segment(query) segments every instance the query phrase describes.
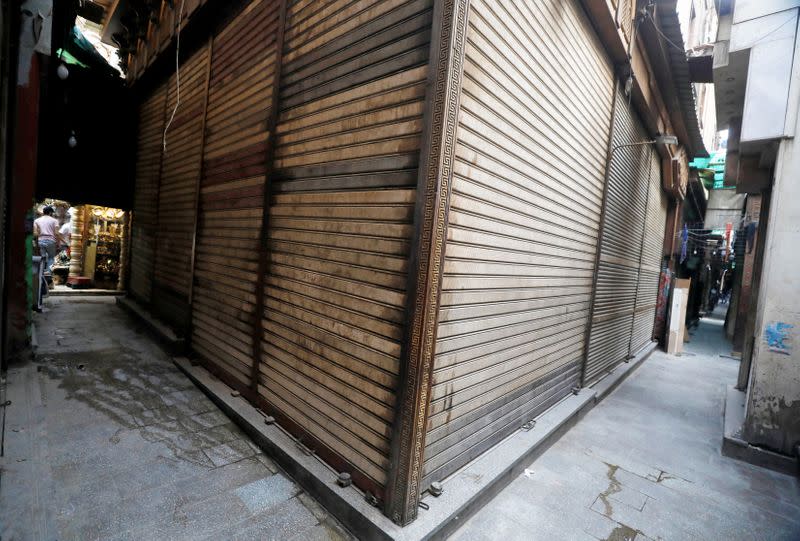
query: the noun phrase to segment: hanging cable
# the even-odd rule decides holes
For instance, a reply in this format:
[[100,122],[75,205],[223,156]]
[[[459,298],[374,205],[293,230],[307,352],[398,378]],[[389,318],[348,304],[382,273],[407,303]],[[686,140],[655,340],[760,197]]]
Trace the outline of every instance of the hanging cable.
[[753,41],[751,47],[756,44],[762,41],[782,28],[791,22],[795,22],[795,17],[790,17],[780,25],[770,31],[769,31],[757,39]]
[[176,46],[175,59],[176,81],[176,102],[168,122],[167,123],[164,130],[162,140],[163,152],[166,153],[167,143],[167,133],[173,121],[180,104],[180,50],[180,40],[182,19],[182,15],[184,10],[185,0],[182,0],[178,15],[176,31]]
[[[647,18],[649,18],[652,23],[652,25],[658,34],[670,45],[674,48],[679,51],[684,55],[686,55],[686,52],[683,47],[676,44],[661,31],[652,13],[646,9],[644,9]],[[654,6],[656,4],[651,4],[646,7]]]

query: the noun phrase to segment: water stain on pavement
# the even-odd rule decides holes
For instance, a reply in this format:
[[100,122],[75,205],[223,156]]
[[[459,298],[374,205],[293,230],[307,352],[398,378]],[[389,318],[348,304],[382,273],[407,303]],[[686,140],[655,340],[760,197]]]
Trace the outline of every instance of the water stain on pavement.
[[606,539],[605,541],[633,541],[637,536],[640,532],[623,524],[621,524],[615,528]]
[[239,438],[239,430],[229,422],[216,426],[207,426],[192,417],[214,411],[214,405],[188,382],[184,382],[174,367],[167,363],[143,359],[136,352],[118,347],[113,350],[49,355],[41,373],[58,384],[58,388],[66,391],[66,400],[76,400],[101,413],[120,427],[108,440],[116,445],[128,434],[135,433],[148,443],[160,443],[169,449],[171,456],[165,457],[211,468],[216,465],[206,453],[197,451],[214,448]]
[[604,505],[605,509],[604,514],[609,517],[613,514],[613,508],[610,502],[610,496],[619,492],[622,490],[622,485],[616,478],[616,473],[620,466],[610,464],[604,462],[608,469],[606,474],[609,481],[609,487],[598,496]]

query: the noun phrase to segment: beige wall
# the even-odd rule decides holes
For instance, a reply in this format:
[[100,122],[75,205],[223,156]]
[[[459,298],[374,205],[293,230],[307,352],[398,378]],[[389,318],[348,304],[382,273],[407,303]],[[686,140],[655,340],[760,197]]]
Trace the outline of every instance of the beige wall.
[[758,307],[753,355],[745,425],[745,437],[750,443],[767,447],[786,454],[795,454],[800,440],[800,271],[800,250],[795,249],[800,242],[800,148],[792,138],[781,143],[775,170]]

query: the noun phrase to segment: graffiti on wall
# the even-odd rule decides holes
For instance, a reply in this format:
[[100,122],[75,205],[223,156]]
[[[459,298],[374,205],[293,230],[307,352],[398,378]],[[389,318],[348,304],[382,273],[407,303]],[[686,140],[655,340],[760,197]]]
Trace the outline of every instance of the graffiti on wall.
[[773,352],[787,355],[791,355],[791,348],[789,331],[795,326],[781,322],[774,322],[767,325],[764,330],[764,339],[768,346],[769,350]]

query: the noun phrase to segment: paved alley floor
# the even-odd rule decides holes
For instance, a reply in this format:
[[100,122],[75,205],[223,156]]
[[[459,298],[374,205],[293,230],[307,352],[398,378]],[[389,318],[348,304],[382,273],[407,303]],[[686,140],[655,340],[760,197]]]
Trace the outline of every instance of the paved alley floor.
[[108,297],[50,297],[45,313],[35,315],[39,345],[36,362],[9,368],[0,401],[10,401],[5,410],[0,477],[0,540],[21,540],[231,539],[332,540],[349,538],[339,525],[248,439],[232,422],[175,367],[169,358]]
[[655,351],[633,375],[588,414],[450,538],[454,541],[513,540],[689,540],[800,540],[800,485],[797,479],[721,456],[725,386],[736,382],[739,361],[726,357],[731,349],[724,339],[722,321],[725,312],[718,311],[713,318],[704,319],[682,356],[671,356]]

